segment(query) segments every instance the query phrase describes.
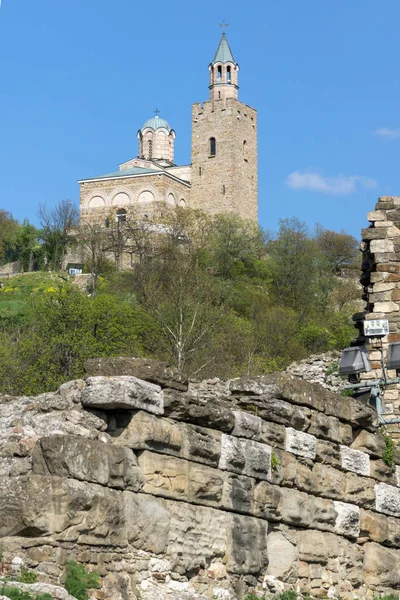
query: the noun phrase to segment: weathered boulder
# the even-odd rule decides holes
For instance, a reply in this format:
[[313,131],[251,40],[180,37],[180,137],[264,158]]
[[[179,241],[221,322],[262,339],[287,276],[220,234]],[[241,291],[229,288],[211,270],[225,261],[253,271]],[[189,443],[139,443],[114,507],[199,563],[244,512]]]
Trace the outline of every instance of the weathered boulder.
[[87,377],[102,376],[133,376],[139,379],[147,381],[165,388],[170,388],[185,391],[188,389],[188,380],[186,376],[179,373],[176,368],[170,367],[167,363],[154,359],[126,357],[104,357],[86,360],[84,366]]

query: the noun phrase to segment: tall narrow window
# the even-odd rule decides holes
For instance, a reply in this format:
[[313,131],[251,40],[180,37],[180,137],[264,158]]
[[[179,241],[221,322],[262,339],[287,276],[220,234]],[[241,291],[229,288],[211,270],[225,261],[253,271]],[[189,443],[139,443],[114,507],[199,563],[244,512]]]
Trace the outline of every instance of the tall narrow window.
[[202,167],[199,167],[199,176],[203,175],[202,174]]
[[216,139],[213,137],[211,137],[209,141],[209,152],[210,156],[215,156],[216,154]]
[[152,159],[152,155],[153,145],[151,139],[148,143],[148,153],[149,159]]
[[248,154],[247,143],[245,139],[243,142],[243,158],[247,163],[248,159]]
[[229,66],[227,66],[227,82],[230,83],[231,83],[231,67]]
[[226,187],[224,184],[222,187],[222,192],[224,196],[226,192]]
[[127,218],[127,211],[124,209],[119,209],[116,214],[116,219],[118,224],[121,224],[126,222]]
[[222,67],[220,66],[218,66],[217,71],[217,82],[220,82],[222,77]]
[[218,99],[221,99],[221,93],[222,92],[218,91]]

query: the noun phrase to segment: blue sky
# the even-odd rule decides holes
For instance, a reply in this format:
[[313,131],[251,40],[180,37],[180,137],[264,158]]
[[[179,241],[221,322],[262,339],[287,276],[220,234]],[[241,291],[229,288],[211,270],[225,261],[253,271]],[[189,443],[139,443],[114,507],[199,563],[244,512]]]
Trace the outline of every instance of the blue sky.
[[400,194],[400,105],[399,43],[400,9],[399,0],[267,0],[245,3],[234,0],[204,0],[200,3],[179,0],[144,2],[129,0],[1,0],[0,19],[0,208],[11,211],[16,218],[37,222],[37,207],[42,201],[49,206],[64,198],[79,202],[78,179],[114,171],[119,163],[137,154],[136,132],[157,106],[176,132],[176,163],[190,163],[191,103],[208,99],[208,66],[221,37],[220,21],[228,21],[227,37],[240,68],[240,99],[259,110],[259,205],[260,225],[276,231],[280,218],[297,216],[312,228],[316,222],[334,230],[346,229],[357,237],[366,224],[366,212],[373,209],[378,195]]

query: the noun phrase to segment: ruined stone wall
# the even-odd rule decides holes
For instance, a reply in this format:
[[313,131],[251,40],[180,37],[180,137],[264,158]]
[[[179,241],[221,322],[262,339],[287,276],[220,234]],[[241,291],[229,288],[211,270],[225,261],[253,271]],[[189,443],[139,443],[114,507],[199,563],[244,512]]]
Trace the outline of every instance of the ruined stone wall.
[[136,359],[112,359],[88,362],[88,378],[63,385],[58,391],[33,398],[2,398],[0,405],[0,541],[3,552],[3,567],[18,556],[28,568],[35,568],[42,579],[55,583],[62,577],[66,560],[74,559],[101,573],[104,588],[96,593],[99,599],[186,600],[241,599],[247,591],[274,593],[288,588],[322,597],[363,598],[400,588],[400,506],[399,467],[390,468],[381,460],[386,444],[376,430],[376,414],[372,408],[352,398],[342,398],[325,389],[286,374],[227,381],[214,380],[189,384],[160,363]]
[[[360,315],[360,327],[362,319],[387,319],[389,323],[390,334],[383,339],[383,347],[385,360],[388,343],[400,341],[400,197],[379,197],[374,211],[368,213],[369,227],[362,230],[362,248],[363,252],[362,275],[361,281],[364,287],[364,298],[366,302],[366,312]],[[400,386],[391,384],[384,392],[384,418],[388,419],[400,416]],[[372,346],[368,346],[372,369],[371,373],[362,375],[363,379],[374,379],[381,376],[380,351]],[[399,425],[392,425],[388,428],[400,434]],[[389,377],[396,377],[395,371],[389,371]]]

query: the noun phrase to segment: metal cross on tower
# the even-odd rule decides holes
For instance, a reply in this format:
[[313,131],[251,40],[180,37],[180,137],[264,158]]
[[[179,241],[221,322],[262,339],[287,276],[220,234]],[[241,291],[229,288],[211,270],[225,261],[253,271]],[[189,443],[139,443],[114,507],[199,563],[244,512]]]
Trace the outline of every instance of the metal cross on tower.
[[223,32],[224,34],[225,32],[225,28],[229,26],[230,25],[226,23],[224,19],[221,24],[219,26],[222,28]]

